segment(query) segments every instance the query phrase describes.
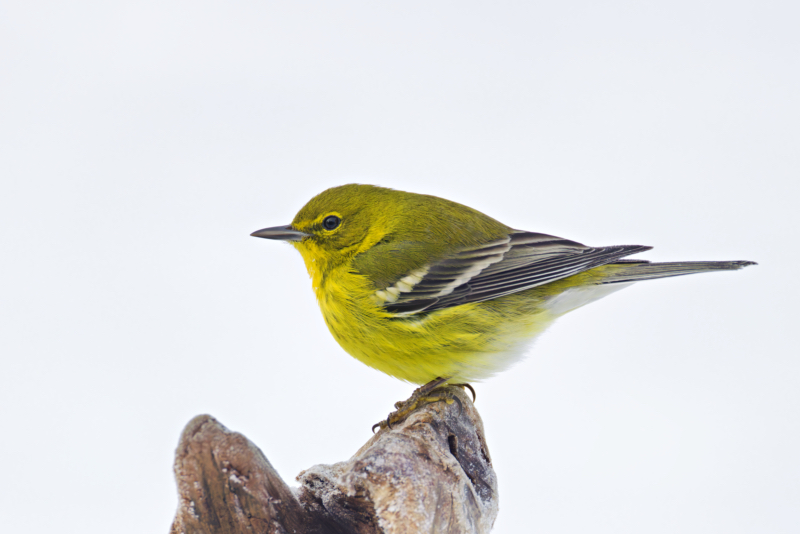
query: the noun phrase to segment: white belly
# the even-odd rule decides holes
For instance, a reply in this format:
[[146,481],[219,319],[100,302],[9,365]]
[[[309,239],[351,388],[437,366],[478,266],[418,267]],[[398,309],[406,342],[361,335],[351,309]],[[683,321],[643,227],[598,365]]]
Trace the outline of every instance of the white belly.
[[634,282],[623,283],[594,285],[570,288],[559,294],[549,299],[546,303],[549,312],[555,316],[559,316],[604,297],[623,288],[630,286]]

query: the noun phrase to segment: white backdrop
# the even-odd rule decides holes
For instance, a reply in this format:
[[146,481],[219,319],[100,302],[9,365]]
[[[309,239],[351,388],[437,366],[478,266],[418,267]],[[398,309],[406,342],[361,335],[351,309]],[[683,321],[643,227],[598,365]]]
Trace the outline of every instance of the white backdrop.
[[179,432],[192,415],[209,413],[256,442],[287,481],[310,465],[347,459],[370,435],[370,428],[413,388],[353,361],[337,346],[325,328],[299,255],[288,246],[248,237],[257,228],[288,223],[307,199],[329,186],[358,181],[442,196],[470,205],[514,227],[550,233],[594,245],[638,243],[657,247],[644,257],[653,260],[755,260],[761,264],[742,271],[646,282],[572,313],[541,338],[523,364],[476,387],[500,486],[498,533],[792,533],[800,531],[800,364],[796,347],[800,131],[797,2],[197,2],[164,0],[129,3],[4,1],[0,4],[0,413],[3,422],[0,518],[3,532],[166,533],[177,503],[171,469]]

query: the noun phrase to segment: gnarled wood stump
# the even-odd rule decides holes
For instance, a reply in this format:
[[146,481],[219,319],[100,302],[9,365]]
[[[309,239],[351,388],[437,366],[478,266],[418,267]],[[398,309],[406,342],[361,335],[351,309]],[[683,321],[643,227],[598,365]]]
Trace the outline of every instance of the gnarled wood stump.
[[482,421],[462,389],[450,387],[448,393],[459,398],[461,404],[440,402],[425,405],[392,429],[380,430],[349,460],[332,465],[316,465],[297,475],[300,488],[291,488],[284,483],[261,451],[244,436],[230,431],[208,415],[197,416],[184,428],[176,454],[175,471],[179,493],[179,504],[171,534],[298,533],[319,534],[358,533],[410,534],[422,532],[443,533],[489,533],[498,511],[497,483],[484,437]]

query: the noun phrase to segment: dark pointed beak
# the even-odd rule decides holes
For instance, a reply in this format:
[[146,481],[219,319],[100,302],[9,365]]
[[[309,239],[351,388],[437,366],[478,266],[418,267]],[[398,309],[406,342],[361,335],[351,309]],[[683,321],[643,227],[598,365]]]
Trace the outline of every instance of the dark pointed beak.
[[262,229],[252,233],[251,236],[268,239],[288,241],[299,241],[303,238],[311,235],[292,229],[290,225],[285,226],[279,226]]

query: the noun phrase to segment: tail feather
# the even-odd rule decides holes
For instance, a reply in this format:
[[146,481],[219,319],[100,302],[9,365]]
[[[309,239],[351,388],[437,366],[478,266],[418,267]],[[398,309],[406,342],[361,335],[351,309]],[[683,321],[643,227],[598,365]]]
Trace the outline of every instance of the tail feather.
[[750,265],[757,265],[751,261],[712,261],[652,263],[637,261],[621,261],[608,266],[613,268],[604,274],[602,284],[612,284],[678,276],[706,272],[734,270],[738,270]]

